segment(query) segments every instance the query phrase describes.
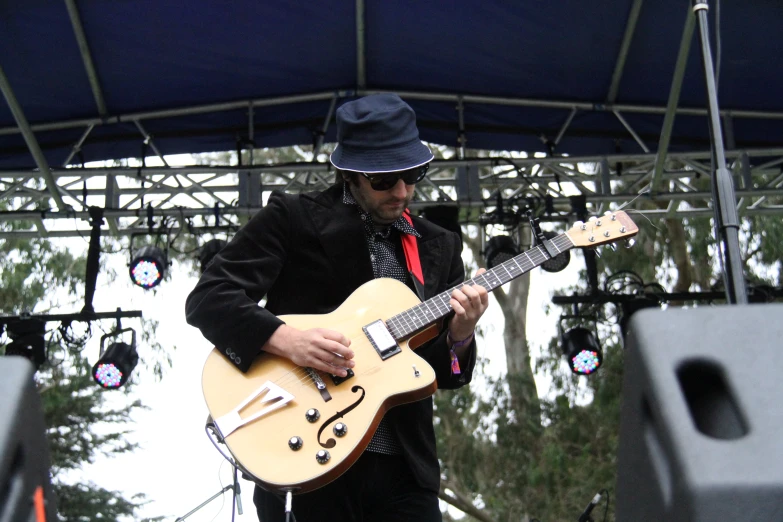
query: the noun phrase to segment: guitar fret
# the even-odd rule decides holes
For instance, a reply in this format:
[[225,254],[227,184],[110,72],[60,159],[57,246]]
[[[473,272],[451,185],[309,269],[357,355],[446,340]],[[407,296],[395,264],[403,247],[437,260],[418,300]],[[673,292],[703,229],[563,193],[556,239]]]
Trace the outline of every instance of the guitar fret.
[[509,276],[509,279],[506,281],[504,283],[509,281],[514,278],[513,276],[505,266],[506,263],[504,263],[500,265],[506,272]]
[[[406,337],[452,312],[450,301],[452,291],[465,285],[479,284],[491,291],[523,275],[551,258],[543,246],[539,245],[510,259],[488,271],[471,279],[465,281],[456,287],[440,293],[421,303],[388,319],[386,323],[391,335],[398,340]],[[575,245],[566,234],[562,234],[550,240],[558,254],[571,249]]]
[[414,315],[416,319],[417,323],[417,328],[424,326],[429,322],[427,319],[426,314],[425,316],[419,304],[414,309]]
[[433,313],[431,309],[429,304],[429,300],[423,302],[423,305],[427,307],[427,309],[432,317],[433,319],[433,320],[437,318],[437,314]]
[[405,317],[406,320],[411,327],[411,331],[415,330],[416,328],[415,320],[415,316],[412,316],[411,311],[410,309],[404,313]]
[[488,272],[486,272],[496,279],[498,282],[497,284],[491,283],[493,289],[501,285],[502,283],[495,273],[495,271],[493,270]]

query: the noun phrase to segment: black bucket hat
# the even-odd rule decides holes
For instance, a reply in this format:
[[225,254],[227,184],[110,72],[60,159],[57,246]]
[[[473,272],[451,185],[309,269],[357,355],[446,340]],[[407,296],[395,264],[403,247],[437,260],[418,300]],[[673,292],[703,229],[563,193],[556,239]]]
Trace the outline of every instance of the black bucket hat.
[[336,116],[338,145],[330,157],[331,163],[337,168],[343,170],[372,173],[381,173],[405,170],[426,164],[434,158],[429,148],[421,142],[416,124],[416,117],[413,109],[396,94],[388,93],[367,96],[344,104],[337,111]]

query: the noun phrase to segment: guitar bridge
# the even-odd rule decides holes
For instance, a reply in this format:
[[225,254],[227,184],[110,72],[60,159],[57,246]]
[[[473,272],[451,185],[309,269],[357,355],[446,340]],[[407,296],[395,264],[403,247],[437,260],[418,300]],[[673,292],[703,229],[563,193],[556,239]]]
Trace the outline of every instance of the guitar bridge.
[[[222,437],[224,438],[243,426],[284,406],[292,400],[294,396],[277,385],[269,381],[266,381],[239,404],[236,408],[220,417],[215,419],[214,422]],[[240,415],[240,411],[247,407],[250,403],[259,397],[263,392],[267,392],[259,402],[264,403],[270,403],[267,407],[244,419]]]

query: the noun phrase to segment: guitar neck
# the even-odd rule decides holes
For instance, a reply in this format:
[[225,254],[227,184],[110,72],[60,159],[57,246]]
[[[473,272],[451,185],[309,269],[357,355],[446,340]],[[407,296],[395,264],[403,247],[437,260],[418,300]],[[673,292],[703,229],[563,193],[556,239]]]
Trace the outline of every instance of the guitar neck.
[[[491,291],[505,284],[539,266],[550,258],[543,246],[537,246],[465,282],[458,286],[445,291],[407,310],[388,319],[386,325],[389,331],[397,341],[404,339],[434,323],[452,312],[450,301],[453,290],[462,286],[477,284]],[[566,252],[575,246],[567,234],[563,233],[552,239],[551,244],[558,253]]]

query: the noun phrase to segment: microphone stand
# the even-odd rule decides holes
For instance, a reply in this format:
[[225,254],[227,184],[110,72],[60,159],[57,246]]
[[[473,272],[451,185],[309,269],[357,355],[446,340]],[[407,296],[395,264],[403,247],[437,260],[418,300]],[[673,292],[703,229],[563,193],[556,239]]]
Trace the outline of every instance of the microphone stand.
[[723,242],[723,248],[719,251],[724,267],[724,280],[727,303],[732,304],[747,304],[747,295],[738,235],[740,225],[736,205],[736,198],[732,179],[726,167],[726,163],[716,86],[710,44],[707,12],[709,8],[707,0],[693,0],[693,10],[698,21],[702,54],[708,101],[709,130],[712,143],[712,159],[714,167],[712,179],[712,191],[717,237],[718,246]]
[[205,506],[215,499],[222,495],[229,490],[233,490],[232,509],[232,515],[231,520],[234,521],[235,515],[235,510],[238,508],[239,515],[243,515],[241,500],[241,492],[237,474],[236,465],[233,470],[233,483],[226,486],[220,491],[183,516],[176,519],[175,522],[181,522],[185,520]]

